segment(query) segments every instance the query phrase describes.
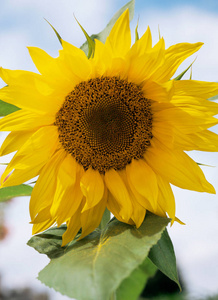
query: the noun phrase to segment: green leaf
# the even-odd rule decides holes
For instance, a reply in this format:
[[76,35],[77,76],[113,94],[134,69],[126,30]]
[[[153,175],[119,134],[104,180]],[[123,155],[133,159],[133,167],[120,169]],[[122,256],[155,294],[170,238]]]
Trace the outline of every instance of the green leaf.
[[135,30],[135,41],[136,43],[139,39],[138,28],[138,22],[139,22],[138,20]]
[[88,47],[88,51],[87,56],[89,58],[94,56],[95,47],[95,43],[82,26],[78,21],[76,18],[75,18],[77,22],[84,34],[87,40]]
[[[135,2],[135,0],[131,0],[119,10],[117,11],[107,25],[100,33],[91,35],[91,40],[94,41],[94,39],[98,39],[100,41],[104,43],[110,32],[112,28],[117,20],[126,9],[128,8],[130,13],[130,22],[133,18],[134,14]],[[88,55],[89,49],[87,40],[80,48]]]
[[218,99],[218,95],[214,96],[208,99],[209,100],[211,101],[216,100]]
[[[155,300],[190,300],[190,297],[186,297],[186,295],[182,293],[178,294],[177,293],[173,294],[175,293],[171,294],[156,296],[151,298],[140,298],[137,300],[152,300],[150,299]],[[195,298],[195,300],[210,300],[208,299],[199,299]],[[218,300],[217,298],[216,300]]]
[[31,186],[23,184],[20,184],[22,185],[8,187],[4,187],[0,189],[0,202],[3,202],[15,197],[28,196],[30,196],[33,188]]
[[116,298],[118,300],[137,300],[144,288],[148,279],[154,275],[157,269],[151,261],[147,258],[146,258],[143,263],[134,270],[129,277],[126,278],[121,284],[117,291]]
[[216,167],[214,166],[209,165],[196,162],[196,163],[201,166],[212,167]]
[[157,244],[152,247],[148,256],[152,262],[156,265],[158,269],[172,280],[177,283],[180,289],[181,289],[180,283],[179,282],[176,264],[176,259],[174,251],[173,245],[166,229],[165,229],[161,237],[157,243]]
[[160,26],[158,24],[158,29],[159,39],[160,41],[161,37]]
[[189,80],[192,80],[192,74],[193,76],[192,71],[192,67],[191,65],[190,74]]
[[67,229],[67,225],[61,225],[59,228],[55,227],[49,229],[44,233],[33,236],[28,242],[27,244],[32,247],[40,253],[46,254],[50,259],[58,257],[62,255],[66,248],[66,245],[65,247],[61,247],[62,243],[62,236],[66,230]]
[[40,248],[40,253],[52,254],[52,257],[57,257],[50,262],[39,274],[39,280],[48,286],[53,288],[61,293],[79,300],[109,300],[111,294],[116,291],[124,279],[128,277],[138,266],[142,264],[148,254],[151,247],[157,243],[161,236],[162,232],[169,222],[169,219],[156,216],[148,213],[140,228],[128,225],[115,220],[109,223],[105,229],[101,231],[98,229],[86,237],[81,240],[72,242],[65,247],[60,248],[60,235],[58,235],[58,239],[50,238],[49,242],[50,247],[48,252],[48,239],[42,236],[52,233],[47,231],[40,237],[39,235],[32,238],[29,244],[37,250]]
[[62,39],[60,35],[57,31],[51,24],[49,21],[44,18],[45,20],[51,27],[55,33],[61,45],[62,45]]
[[187,68],[180,74],[175,78],[173,79],[176,80],[181,80],[186,73],[192,66],[196,59],[188,66],[190,67]]
[[100,224],[99,227],[100,230],[103,230],[110,221],[110,211],[106,208],[104,213]]
[[19,110],[19,108],[11,104],[5,102],[1,100],[0,101],[0,116],[5,116],[18,110]]

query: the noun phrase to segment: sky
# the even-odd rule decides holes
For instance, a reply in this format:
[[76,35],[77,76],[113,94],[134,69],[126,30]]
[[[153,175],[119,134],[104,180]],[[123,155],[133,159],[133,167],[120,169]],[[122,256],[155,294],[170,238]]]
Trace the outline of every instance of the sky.
[[[44,18],[48,20],[57,30],[64,39],[79,47],[85,40],[83,34],[75,20],[74,15],[90,35],[101,31],[106,25],[114,13],[128,1],[121,0],[45,0],[0,0],[0,66],[11,69],[21,69],[37,71],[28,54],[27,46],[36,46],[43,49],[53,56],[57,56],[60,45],[53,31]],[[203,42],[204,45],[199,52],[190,58],[179,68],[178,73],[183,70],[197,57],[192,69],[193,79],[209,81],[218,81],[218,4],[216,0],[205,1],[201,0],[184,1],[152,1],[136,0],[136,6],[135,17],[131,24],[133,32],[139,18],[139,32],[141,36],[149,24],[151,29],[154,43],[158,41],[159,36],[158,27],[168,47],[173,44],[181,42]],[[169,230],[175,249],[179,267],[184,277],[191,295],[196,296],[201,296],[218,293],[218,196],[197,193],[174,188],[177,205],[177,216],[185,222],[185,226],[176,224]],[[20,198],[10,203],[6,211],[6,218],[10,231],[9,238],[0,244],[0,257],[5,257],[4,261],[0,260],[0,272],[4,271],[3,285],[8,286],[21,286],[27,283],[39,289],[44,288],[35,279],[37,272],[44,267],[48,260],[29,248],[26,243],[31,234],[31,227],[28,214],[28,199]],[[199,162],[216,167],[203,167],[206,177],[215,187],[218,192],[218,153],[206,153],[190,152],[190,156]],[[52,299],[57,300],[68,299],[55,293]],[[24,263],[22,271],[17,258],[17,252]],[[218,133],[218,129],[216,126],[213,130]],[[5,84],[0,80],[0,87]]]

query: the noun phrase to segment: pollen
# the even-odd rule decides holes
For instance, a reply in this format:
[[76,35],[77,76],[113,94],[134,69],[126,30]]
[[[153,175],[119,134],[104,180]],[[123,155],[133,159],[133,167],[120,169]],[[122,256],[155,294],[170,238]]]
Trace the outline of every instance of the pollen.
[[145,98],[141,87],[135,84],[115,77],[100,77],[81,82],[67,95],[61,108],[56,115],[56,119],[55,124],[58,128],[60,142],[63,148],[75,158],[77,162],[83,166],[86,171],[90,167],[103,173],[112,168],[116,170],[122,170],[131,162],[133,158],[138,159],[142,158],[150,144],[152,137],[152,123],[151,100]]

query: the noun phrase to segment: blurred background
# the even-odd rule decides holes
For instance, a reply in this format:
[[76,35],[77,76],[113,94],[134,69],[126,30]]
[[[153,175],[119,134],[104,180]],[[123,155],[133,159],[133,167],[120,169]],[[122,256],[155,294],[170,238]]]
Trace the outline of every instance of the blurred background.
[[[23,69],[33,71],[37,71],[29,56],[26,46],[36,46],[43,49],[53,56],[57,56],[60,45],[50,26],[43,18],[47,19],[57,30],[64,39],[79,47],[85,40],[84,36],[75,20],[73,14],[90,35],[101,31],[106,25],[115,12],[127,2],[123,0],[30,0],[0,0],[0,66],[11,69]],[[177,206],[177,215],[186,225],[176,224],[168,230],[173,242],[177,258],[179,270],[188,294],[188,299],[201,299],[218,294],[218,196],[197,193],[174,188]],[[142,35],[149,24],[153,35],[153,43],[157,42],[159,37],[158,28],[166,43],[166,47],[179,42],[203,42],[204,45],[201,50],[183,63],[178,72],[179,73],[188,67],[193,60],[197,57],[192,69],[193,79],[209,81],[218,81],[218,2],[214,0],[186,0],[170,1],[155,0],[151,1],[136,0],[136,6],[135,17],[131,24],[133,32],[139,17],[139,34]],[[41,284],[36,278],[39,271],[50,261],[25,244],[31,236],[31,228],[28,209],[29,197],[13,199],[6,203],[0,203],[0,300],[2,291],[9,294],[12,289],[25,289],[22,300],[35,299],[41,299],[64,300],[69,298],[54,292]],[[207,178],[218,192],[218,153],[200,153],[194,151],[188,154],[196,161],[211,167],[202,167]],[[0,162],[6,162],[7,157],[2,157]],[[6,136],[1,132],[0,141]],[[218,126],[212,129],[218,133]],[[0,87],[4,87],[4,83],[0,81]],[[25,290],[28,286],[32,291]],[[29,298],[28,293],[34,295]]]

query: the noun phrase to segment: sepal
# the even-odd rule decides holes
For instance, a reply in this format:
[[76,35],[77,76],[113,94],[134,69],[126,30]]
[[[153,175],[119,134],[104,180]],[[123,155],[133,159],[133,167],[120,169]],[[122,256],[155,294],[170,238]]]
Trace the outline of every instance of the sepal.
[[14,112],[20,109],[19,107],[18,109],[18,107],[8,103],[1,100],[0,101],[0,117],[5,116]]

